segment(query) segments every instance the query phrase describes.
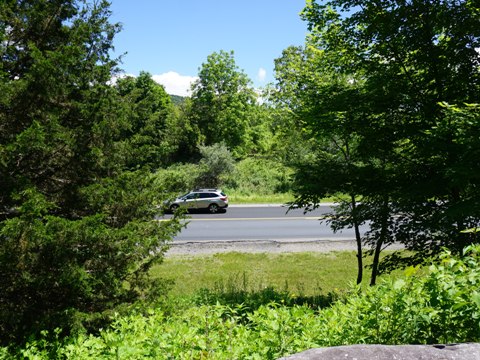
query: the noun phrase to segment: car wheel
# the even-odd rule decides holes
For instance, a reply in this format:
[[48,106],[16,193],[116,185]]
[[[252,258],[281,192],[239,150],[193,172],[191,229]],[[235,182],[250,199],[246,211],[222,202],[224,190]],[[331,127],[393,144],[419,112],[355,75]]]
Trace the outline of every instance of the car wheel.
[[218,212],[219,210],[219,206],[217,204],[213,203],[211,204],[210,204],[208,208],[209,212],[213,214]]
[[170,207],[170,211],[173,212],[175,212],[179,207],[179,205],[177,204],[172,204]]

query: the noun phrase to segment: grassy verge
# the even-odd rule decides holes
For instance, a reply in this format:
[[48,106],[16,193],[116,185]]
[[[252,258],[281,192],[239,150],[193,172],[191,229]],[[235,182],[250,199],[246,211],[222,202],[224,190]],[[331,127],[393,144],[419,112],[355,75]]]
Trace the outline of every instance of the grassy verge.
[[176,281],[171,294],[175,296],[191,296],[203,288],[219,291],[230,291],[240,289],[244,291],[259,291],[267,287],[273,287],[281,291],[286,291],[302,296],[325,295],[331,292],[341,292],[348,288],[349,283],[354,282],[356,278],[356,258],[354,252],[308,253],[295,253],[275,254],[261,253],[257,254],[232,252],[210,255],[188,256],[176,256],[166,258],[163,264],[152,268],[152,276]]
[[233,191],[229,191],[228,189],[224,189],[228,196],[231,204],[284,204],[290,202],[294,199],[292,195],[287,193],[271,194],[264,195],[250,194],[246,194]]
[[[226,192],[229,198],[230,203],[235,204],[285,204],[293,201],[294,197],[291,193],[280,193],[259,195],[255,194],[247,194],[227,189],[223,190]],[[321,200],[327,203],[335,202],[339,199],[334,197],[330,197]]]

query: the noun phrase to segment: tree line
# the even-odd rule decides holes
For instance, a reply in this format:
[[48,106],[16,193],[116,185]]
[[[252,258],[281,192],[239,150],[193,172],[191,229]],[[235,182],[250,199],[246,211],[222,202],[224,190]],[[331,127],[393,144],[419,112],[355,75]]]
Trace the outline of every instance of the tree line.
[[[420,0],[405,2],[390,0],[366,1],[337,0],[322,4],[308,0],[302,14],[310,31],[303,46],[289,47],[275,62],[276,81],[259,93],[235,62],[234,53],[221,50],[210,55],[199,68],[198,80],[192,85],[191,96],[176,104],[147,71],[136,77],[121,77],[120,61],[110,54],[121,25],[111,23],[108,1],[40,0],[34,1],[8,1],[0,3],[0,255],[0,341],[19,341],[41,329],[62,327],[65,332],[93,329],[107,321],[110,312],[138,302],[154,301],[164,288],[147,277],[151,265],[161,262],[169,241],[181,228],[181,216],[166,222],[152,222],[161,204],[183,185],[168,178],[168,169],[180,163],[202,163],[207,170],[198,178],[210,187],[219,181],[210,171],[223,155],[237,160],[260,156],[293,168],[294,206],[314,208],[327,196],[340,196],[330,224],[336,230],[351,226],[357,231],[359,284],[362,280],[364,248],[374,255],[370,284],[374,284],[379,271],[404,264],[418,264],[446,247],[457,253],[474,241],[480,215],[479,170],[480,12],[472,1]],[[404,244],[413,254],[393,253],[380,261],[380,252],[395,241]],[[371,227],[366,234],[359,233],[362,223]]]

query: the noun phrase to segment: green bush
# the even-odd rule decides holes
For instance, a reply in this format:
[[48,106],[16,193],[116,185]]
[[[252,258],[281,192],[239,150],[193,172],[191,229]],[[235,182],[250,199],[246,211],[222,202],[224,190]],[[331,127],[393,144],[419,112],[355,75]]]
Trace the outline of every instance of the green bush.
[[158,186],[158,188],[169,193],[172,196],[177,196],[193,189],[196,185],[197,178],[200,176],[201,172],[199,165],[187,163],[188,164],[179,164],[173,165],[165,169],[158,170],[155,175]]
[[165,169],[161,169],[156,172],[156,176],[159,188],[170,193],[175,196],[189,191],[195,188],[210,187],[218,187],[222,186],[224,177],[228,176],[234,170],[234,160],[232,155],[224,144],[215,144],[211,146],[200,146],[200,150],[202,157],[198,164],[189,163],[183,164],[175,164]]
[[[449,252],[445,252],[439,264],[430,266],[428,274],[419,276],[413,268],[409,269],[403,279],[397,280],[389,279],[374,287],[370,287],[361,292],[358,288],[342,301],[338,301],[330,308],[316,309],[306,306],[286,306],[272,303],[258,307],[255,311],[246,313],[243,305],[206,305],[182,307],[170,315],[160,310],[151,310],[149,315],[133,314],[127,317],[117,317],[110,328],[102,331],[99,336],[85,335],[49,342],[41,339],[32,341],[24,348],[15,350],[15,356],[30,359],[62,358],[67,359],[136,359],[144,357],[163,359],[235,359],[239,358],[260,359],[273,359],[314,347],[362,343],[373,344],[407,344],[467,342],[480,342],[480,246],[468,247],[463,258],[453,257]],[[0,349],[0,359],[6,359],[10,354],[4,349]]]
[[152,203],[163,200],[152,187],[152,177],[141,172],[125,173],[116,178],[99,181],[85,190],[87,201],[91,201],[88,207],[97,213],[77,219],[69,219],[52,214],[56,208],[54,204],[46,200],[45,196],[34,190],[26,191],[22,194],[22,205],[16,209],[16,216],[0,223],[0,343],[22,343],[29,336],[46,329],[62,328],[62,335],[87,330],[93,331],[109,322],[108,315],[138,301],[145,301],[150,292],[164,291],[160,284],[148,275],[150,267],[161,262],[169,241],[181,227],[178,217],[166,222],[152,222],[156,210]]
[[290,178],[291,170],[280,163],[272,160],[260,158],[247,158],[238,162],[231,176],[226,179],[225,184],[228,189],[240,194],[252,194],[261,195],[266,194],[285,193],[290,191]]
[[232,154],[224,143],[219,143],[209,146],[200,146],[199,149],[202,156],[199,164],[201,171],[196,181],[196,187],[214,187],[212,188],[220,187],[223,183],[223,178],[231,174],[234,168],[234,159]]
[[319,343],[328,346],[358,343],[398,344],[473,342],[480,340],[480,246],[466,248],[465,258],[452,257],[450,252],[443,252],[440,263],[430,266],[428,275],[422,277],[415,275],[417,268],[408,269],[405,279],[383,281],[380,285],[368,289],[348,298],[343,302],[323,311],[319,315],[319,321],[323,323],[325,331],[318,338]]
[[[217,144],[210,146],[200,147],[202,157],[198,164],[187,163],[173,165],[165,169],[160,169],[156,173],[158,188],[169,193],[170,197],[177,196],[195,188],[210,187],[222,188],[227,194],[243,201],[260,198],[266,195],[275,195],[289,193],[291,184],[290,179],[291,169],[280,163],[272,160],[260,158],[249,158],[235,162],[229,150],[222,144]],[[291,200],[287,198],[282,200]]]

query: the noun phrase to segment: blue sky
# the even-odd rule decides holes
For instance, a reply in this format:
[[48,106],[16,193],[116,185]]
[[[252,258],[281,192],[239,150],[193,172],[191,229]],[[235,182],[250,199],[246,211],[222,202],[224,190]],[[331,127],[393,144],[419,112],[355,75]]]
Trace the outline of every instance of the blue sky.
[[126,52],[121,67],[127,74],[136,75],[142,70],[150,73],[156,81],[162,83],[170,94],[185,95],[190,82],[197,76],[199,67],[205,62],[209,54],[223,50],[228,51],[233,50],[237,66],[244,71],[253,82],[255,87],[261,87],[274,80],[273,73],[274,59],[280,57],[283,49],[291,45],[303,45],[307,30],[306,23],[300,19],[299,14],[305,4],[305,0],[137,0],[110,0],[113,14],[110,21],[122,23],[123,29],[114,42],[116,55]]

